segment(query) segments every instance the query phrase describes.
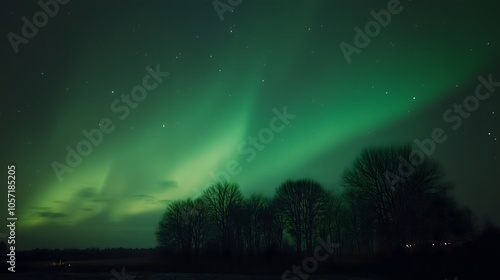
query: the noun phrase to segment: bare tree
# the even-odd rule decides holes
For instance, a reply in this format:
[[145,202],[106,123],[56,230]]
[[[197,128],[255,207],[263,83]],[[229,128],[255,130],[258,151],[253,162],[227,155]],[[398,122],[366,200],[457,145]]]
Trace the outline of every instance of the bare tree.
[[372,254],[374,249],[374,241],[375,233],[379,231],[376,227],[377,226],[375,213],[372,211],[373,207],[369,200],[363,199],[363,197],[359,195],[359,192],[355,192],[351,189],[346,190],[343,195],[346,202],[346,223],[345,221],[346,240],[350,245],[351,249],[356,252]]
[[244,200],[238,185],[224,181],[223,182],[219,182],[206,189],[202,196],[208,211],[213,218],[217,227],[222,247],[226,253],[230,252],[232,245],[234,242],[234,224],[231,223],[234,210],[241,205]]
[[274,253],[282,248],[284,225],[284,220],[282,216],[276,199],[265,199],[264,204],[260,211],[256,214],[260,222],[262,227],[262,231],[263,239],[266,249],[267,253]]
[[256,254],[260,250],[263,231],[262,222],[259,215],[263,210],[266,202],[266,198],[261,194],[254,194],[244,201],[243,206],[245,214],[244,234],[245,246],[249,251],[250,254]]
[[185,200],[179,201],[174,201],[168,204],[167,208],[159,223],[156,233],[157,240],[160,245],[170,247],[175,247],[178,251],[182,251],[186,254],[190,254],[193,248],[197,253],[202,246],[206,236],[208,216],[204,210],[203,199],[198,199],[194,200],[189,199]]
[[468,240],[470,241],[475,237],[477,228],[475,222],[476,218],[469,208],[459,206],[459,205],[453,198],[443,196],[434,198],[421,213],[422,215],[416,227],[415,231],[421,234],[427,240],[431,240],[437,243],[444,242],[447,240]]
[[[321,221],[319,227],[320,236],[330,236],[334,240],[339,243],[341,243],[347,229],[346,222],[347,211],[345,203],[340,196],[333,193],[329,193],[325,205],[325,209],[324,213],[321,218]],[[335,249],[338,253],[342,247],[341,247]]]
[[276,198],[280,206],[280,210],[285,218],[285,225],[288,231],[296,241],[296,249],[298,254],[302,253],[303,246],[308,251],[312,251],[314,234],[321,218],[325,211],[328,198],[328,194],[319,183],[309,179],[302,179],[295,181],[286,181],[277,189]]
[[387,248],[403,246],[407,240],[415,238],[413,228],[417,221],[419,212],[435,197],[445,195],[450,186],[443,181],[444,173],[436,162],[428,158],[419,158],[410,145],[382,148],[368,148],[362,151],[361,155],[355,160],[353,168],[343,174],[343,183],[354,203],[363,204],[368,214],[373,214],[376,229],[382,246]]

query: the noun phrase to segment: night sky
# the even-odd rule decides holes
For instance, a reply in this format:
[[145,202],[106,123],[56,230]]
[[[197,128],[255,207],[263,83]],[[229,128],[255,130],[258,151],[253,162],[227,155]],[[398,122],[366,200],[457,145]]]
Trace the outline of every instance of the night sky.
[[[365,147],[408,143],[430,137],[433,129],[442,128],[448,137],[430,156],[440,162],[455,187],[453,194],[459,202],[472,208],[482,220],[486,217],[500,226],[500,96],[500,86],[489,86],[494,91],[465,116],[455,111],[454,104],[462,104],[473,97],[481,75],[486,80],[500,81],[499,5],[494,1],[400,1],[398,13],[361,49],[346,59],[339,44],[344,42],[355,47],[356,26],[363,30],[366,24],[374,19],[370,12],[386,9],[391,1],[267,1],[245,0],[219,17],[212,1],[69,1],[31,38],[14,48],[9,39],[10,31],[22,37],[23,16],[32,22],[34,13],[42,9],[35,1],[7,1],[1,7],[2,59],[0,122],[2,174],[7,177],[7,165],[16,165],[17,248],[54,247],[156,247],[154,232],[167,201],[197,196],[212,179],[211,173],[236,172],[229,179],[238,183],[245,195],[260,192],[270,196],[282,181],[306,177],[317,180],[326,188],[341,192],[341,175]],[[105,131],[90,151],[80,146],[88,155],[68,166],[66,155],[86,138],[82,131]],[[7,189],[3,183],[0,216],[1,224],[5,224]],[[123,100],[133,92],[140,92],[140,101]],[[139,91],[145,79],[149,90]],[[483,86],[480,92],[486,96],[489,87]]]

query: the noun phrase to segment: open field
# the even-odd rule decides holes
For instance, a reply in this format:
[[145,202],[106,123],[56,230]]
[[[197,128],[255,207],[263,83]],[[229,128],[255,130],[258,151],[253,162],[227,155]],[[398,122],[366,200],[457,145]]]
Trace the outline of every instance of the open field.
[[[115,277],[116,280],[195,280],[266,280],[281,279],[281,275],[269,276],[256,276],[234,275],[206,274],[181,274],[159,273],[134,273],[132,272],[127,274],[129,278],[124,277],[120,279]],[[55,274],[35,273],[28,273],[26,274],[8,275],[5,279],[37,280],[102,280],[106,280],[113,279],[111,273],[59,273]],[[363,280],[382,279],[380,278],[363,278],[344,275],[314,275],[307,279],[318,280],[322,279],[327,280]]]

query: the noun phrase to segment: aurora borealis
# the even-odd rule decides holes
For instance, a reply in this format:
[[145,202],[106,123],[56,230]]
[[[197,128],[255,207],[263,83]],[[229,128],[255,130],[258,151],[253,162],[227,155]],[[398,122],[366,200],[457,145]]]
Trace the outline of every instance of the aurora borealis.
[[[238,183],[246,196],[257,191],[269,195],[285,179],[313,178],[329,189],[341,190],[340,176],[364,147],[412,142],[429,137],[436,127],[443,127],[449,138],[431,155],[443,165],[458,201],[500,226],[500,180],[498,175],[500,150],[500,87],[454,130],[443,118],[443,113],[475,92],[479,76],[500,82],[500,47],[498,5],[491,1],[400,1],[402,9],[359,54],[353,54],[351,63],[347,62],[339,45],[342,41],[353,45],[356,25],[362,29],[373,18],[370,12],[387,8],[388,1],[243,1],[221,21],[211,1],[72,1],[62,6],[55,16],[15,53],[6,36],[2,48],[4,70],[0,114],[0,129],[2,136],[2,168],[15,163],[17,172],[18,247],[24,249],[39,247],[153,247],[157,244],[153,233],[167,201],[197,195],[216,173],[226,170],[229,163],[237,162],[239,170],[231,179]],[[75,148],[85,137],[81,130],[103,129],[102,118],[107,118],[114,127],[91,152],[59,179],[53,167],[54,161],[64,164],[68,146]],[[11,31],[20,35],[24,17],[30,18],[40,7],[34,2],[9,1],[2,9],[1,24],[4,36]],[[157,67],[168,74],[133,107],[126,116],[112,104],[126,95]],[[296,117],[274,123],[280,127],[265,144],[258,136],[284,108]],[[7,190],[0,192],[2,202],[7,198]],[[5,212],[2,208],[0,220],[5,221]]]

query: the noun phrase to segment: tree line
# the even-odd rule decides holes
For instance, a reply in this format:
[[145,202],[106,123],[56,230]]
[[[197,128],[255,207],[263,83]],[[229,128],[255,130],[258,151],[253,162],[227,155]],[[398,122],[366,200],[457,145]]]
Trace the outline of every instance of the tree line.
[[206,189],[199,198],[173,201],[169,203],[157,227],[156,236],[159,245],[167,250],[184,255],[215,254],[250,256],[288,252],[301,255],[311,253],[317,244],[316,239],[329,237],[340,245],[335,253],[340,254],[344,253],[369,255],[392,252],[414,246],[441,246],[445,243],[461,242],[473,239],[476,232],[475,217],[471,210],[458,204],[451,196],[452,185],[446,181],[442,167],[433,158],[416,159],[411,145],[372,147],[363,150],[351,167],[344,172],[341,179],[343,191],[339,193],[326,189],[313,179],[288,180],[279,185],[271,198],[258,193],[245,198],[235,182],[221,181]]

